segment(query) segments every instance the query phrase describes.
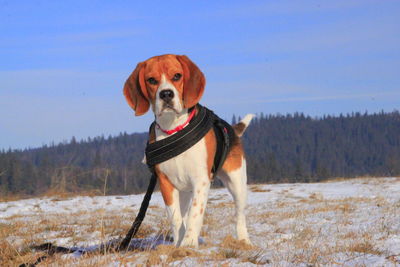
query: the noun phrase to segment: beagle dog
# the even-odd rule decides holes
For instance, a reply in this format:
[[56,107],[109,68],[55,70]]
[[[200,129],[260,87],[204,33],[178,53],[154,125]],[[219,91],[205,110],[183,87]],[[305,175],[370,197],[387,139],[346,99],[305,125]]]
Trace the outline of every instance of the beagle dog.
[[[156,127],[149,137],[149,142],[159,141],[178,131],[187,125],[193,115],[189,110],[197,104],[203,95],[205,84],[205,77],[198,67],[186,56],[169,54],[154,57],[139,63],[126,82],[123,90],[126,100],[137,116],[145,114],[151,108],[155,115]],[[216,150],[216,138],[213,128],[198,142],[180,155],[156,165],[155,169],[159,182],[161,191],[172,227],[174,245],[179,246],[191,246],[198,247],[198,240],[202,224],[212,177],[212,167]],[[235,140],[221,169],[217,174],[232,195],[235,203],[236,211],[236,224],[237,238],[251,244],[249,239],[244,212],[247,195],[247,185],[246,162],[240,138],[252,119],[253,115],[249,114],[240,122],[233,126],[235,133]]]

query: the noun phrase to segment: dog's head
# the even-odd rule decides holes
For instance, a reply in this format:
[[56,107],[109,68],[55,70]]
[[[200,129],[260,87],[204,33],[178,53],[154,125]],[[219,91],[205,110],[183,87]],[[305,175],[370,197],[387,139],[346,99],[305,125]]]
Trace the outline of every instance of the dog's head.
[[186,56],[182,55],[169,55],[156,56],[138,64],[136,68],[126,81],[123,91],[128,104],[134,109],[136,117],[146,113],[151,105],[154,113],[159,116],[166,112],[170,112],[181,113],[183,109],[192,107],[198,103],[204,91],[205,83],[205,77],[198,67]]

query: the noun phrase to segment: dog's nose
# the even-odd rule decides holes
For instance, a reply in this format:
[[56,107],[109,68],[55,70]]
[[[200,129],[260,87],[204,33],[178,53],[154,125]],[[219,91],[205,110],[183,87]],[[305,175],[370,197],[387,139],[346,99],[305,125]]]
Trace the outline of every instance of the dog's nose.
[[167,102],[171,100],[174,96],[174,92],[173,91],[169,89],[165,89],[165,90],[160,91],[159,95],[161,99]]

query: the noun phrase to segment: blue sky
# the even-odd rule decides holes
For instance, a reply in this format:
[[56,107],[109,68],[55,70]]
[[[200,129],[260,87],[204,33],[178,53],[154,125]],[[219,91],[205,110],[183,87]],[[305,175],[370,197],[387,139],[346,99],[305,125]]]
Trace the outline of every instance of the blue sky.
[[121,132],[145,132],[153,118],[151,113],[136,118],[123,98],[122,89],[124,82],[138,62],[153,56],[167,53],[186,54],[203,70],[207,79],[206,92],[201,102],[212,109],[222,117],[231,120],[232,114],[261,113],[268,114],[300,112],[314,116],[359,111],[364,112],[391,111],[400,107],[400,1],[350,1],[146,1],[89,1],[0,1],[0,149],[33,147],[68,140],[73,136],[78,139],[102,135],[115,135]]

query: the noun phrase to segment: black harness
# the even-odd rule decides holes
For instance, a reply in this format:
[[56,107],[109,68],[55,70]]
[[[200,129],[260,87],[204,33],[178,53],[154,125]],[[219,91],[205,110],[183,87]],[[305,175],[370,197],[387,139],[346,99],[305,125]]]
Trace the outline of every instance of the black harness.
[[[162,140],[151,143],[148,142],[145,150],[146,158],[146,162],[151,170],[156,165],[177,156],[187,150],[199,141],[213,128],[217,141],[217,148],[212,171],[214,174],[221,168],[223,163],[225,160],[235,136],[232,126],[220,118],[207,108],[197,104],[197,114],[185,128],[175,134],[168,137]],[[154,130],[156,123],[153,122],[149,130],[150,135]]]
[[[212,128],[216,137],[217,147],[211,174],[215,175],[221,168],[229,152],[235,137],[235,134],[232,126],[205,107],[199,104],[192,108],[197,108],[197,114],[190,122],[187,126],[178,132],[162,140],[151,143],[148,141],[145,151],[146,157],[146,162],[152,174],[149,184],[138,214],[129,231],[121,242],[117,242],[113,240],[105,244],[101,244],[97,250],[101,252],[114,250],[115,251],[122,251],[130,248],[139,249],[133,245],[132,247],[131,241],[137,232],[145,216],[153,192],[157,181],[157,177],[154,166],[168,160],[184,152],[201,140]],[[56,253],[74,253],[79,252],[83,254],[90,252],[94,252],[95,250],[90,251],[84,248],[79,248],[75,247],[69,248],[52,245],[51,243],[45,243],[41,245],[31,247],[37,250],[43,250],[47,251],[47,255],[39,257],[34,264],[25,263],[19,266],[35,266],[48,257]],[[155,126],[155,122],[153,122],[149,130],[149,134],[153,133]]]

